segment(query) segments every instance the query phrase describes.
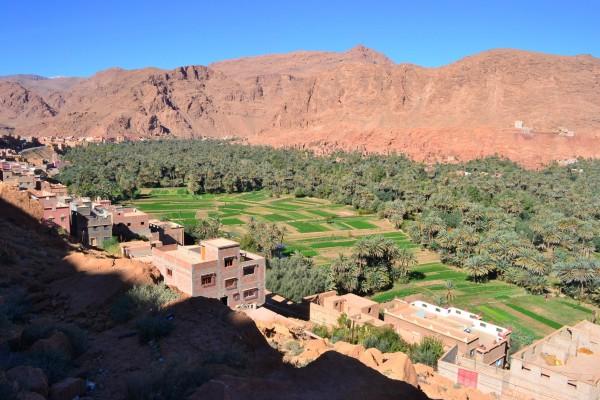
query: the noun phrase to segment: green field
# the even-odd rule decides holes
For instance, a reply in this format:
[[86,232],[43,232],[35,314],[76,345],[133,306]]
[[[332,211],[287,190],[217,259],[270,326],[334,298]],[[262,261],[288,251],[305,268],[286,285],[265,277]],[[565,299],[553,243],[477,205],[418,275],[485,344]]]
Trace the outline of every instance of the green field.
[[[196,218],[219,217],[223,225],[223,229],[233,237],[238,238],[245,233],[247,221],[252,217],[260,221],[276,223],[286,228],[285,243],[285,253],[290,254],[297,251],[315,260],[318,265],[327,265],[340,253],[348,253],[360,237],[379,233],[392,240],[401,248],[414,249],[418,247],[402,232],[395,230],[391,224],[372,215],[360,215],[351,207],[311,198],[273,197],[265,191],[236,194],[219,194],[189,195],[184,188],[146,190],[133,204],[140,209],[158,217],[167,218],[183,224],[192,224]],[[376,294],[372,298],[379,302],[416,295],[433,303],[445,298],[447,292],[445,282],[452,281],[454,285],[453,294],[450,304],[479,314],[485,319],[502,326],[511,327],[537,338],[541,337],[558,327],[591,317],[592,308],[565,298],[549,298],[528,294],[524,289],[499,281],[472,283],[464,272],[438,262],[429,262],[414,267],[411,282],[404,284],[398,283],[390,290]]]
[[374,234],[383,234],[396,242],[399,247],[412,248],[417,247],[410,242],[402,232],[398,232],[388,223],[379,219],[374,215],[360,215],[351,207],[312,198],[297,198],[290,196],[273,197],[266,191],[261,191],[236,194],[214,194],[190,195],[185,188],[162,188],[158,189],[145,189],[140,198],[134,201],[133,205],[155,217],[164,218],[183,224],[193,224],[197,218],[216,217],[220,218],[224,230],[237,239],[246,232],[246,225],[252,217],[259,221],[276,223],[286,229],[286,254],[298,251],[307,256],[313,257],[318,265],[328,264],[340,253],[349,252],[359,237]]
[[542,296],[529,294],[522,288],[500,281],[494,280],[484,283],[476,283],[469,280],[466,274],[452,267],[437,262],[419,265],[413,269],[414,278],[407,284],[397,284],[390,290],[372,296],[373,301],[386,302],[396,298],[417,295],[424,299],[434,303],[440,300],[446,301],[447,291],[445,281],[452,281],[454,287],[452,291],[453,295],[449,303],[453,306],[466,309],[479,314],[485,319],[502,326],[511,327],[534,337],[539,338],[566,324],[572,324],[584,319],[588,319],[593,313],[591,308],[581,305],[570,299],[553,297],[546,299]]

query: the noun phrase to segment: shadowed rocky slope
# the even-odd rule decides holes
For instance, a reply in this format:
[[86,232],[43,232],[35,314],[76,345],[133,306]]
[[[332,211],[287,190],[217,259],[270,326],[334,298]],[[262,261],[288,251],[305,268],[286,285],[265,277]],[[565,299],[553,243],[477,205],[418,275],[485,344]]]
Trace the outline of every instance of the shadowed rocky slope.
[[[209,66],[188,66],[169,71],[150,68],[130,71],[113,69],[101,72],[88,79],[43,80],[24,76],[0,79],[0,124],[14,128],[15,133],[28,134],[98,136],[235,136],[247,138],[251,143],[310,146],[324,151],[336,147],[377,151],[399,150],[420,160],[468,159],[498,153],[531,167],[554,159],[600,155],[600,60],[591,56],[566,57],[513,50],[494,50],[471,56],[440,68],[425,68],[410,64],[395,64],[383,55],[360,45],[346,52],[303,52],[247,58],[216,63]],[[532,132],[524,133],[513,128],[516,120],[522,120]],[[559,136],[560,128],[576,133],[574,137]]]

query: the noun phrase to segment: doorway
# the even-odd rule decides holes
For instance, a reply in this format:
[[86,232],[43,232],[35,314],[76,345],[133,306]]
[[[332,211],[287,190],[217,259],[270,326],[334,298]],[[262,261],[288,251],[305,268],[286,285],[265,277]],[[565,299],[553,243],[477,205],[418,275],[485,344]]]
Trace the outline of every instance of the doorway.
[[228,305],[228,298],[227,296],[223,296],[225,297],[220,298],[220,300],[224,305]]

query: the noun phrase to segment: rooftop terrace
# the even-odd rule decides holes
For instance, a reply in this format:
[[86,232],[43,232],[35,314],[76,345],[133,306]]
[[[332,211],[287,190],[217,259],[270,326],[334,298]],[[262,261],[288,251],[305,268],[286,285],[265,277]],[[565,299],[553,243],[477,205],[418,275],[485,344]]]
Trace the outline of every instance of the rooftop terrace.
[[570,379],[596,384],[600,383],[600,327],[588,321],[582,321],[572,327],[565,326],[549,335],[514,354],[513,359],[520,359],[526,364],[532,364],[544,369],[566,376]]
[[471,313],[467,311],[452,307],[446,308],[441,307],[421,301],[416,301],[409,303],[399,300],[395,300],[391,307],[387,308],[385,312],[391,315],[423,327],[432,331],[445,335],[461,341],[465,343],[469,343],[479,338],[479,343],[484,346],[481,350],[489,349],[507,338],[511,331],[509,330],[481,320],[479,315]]

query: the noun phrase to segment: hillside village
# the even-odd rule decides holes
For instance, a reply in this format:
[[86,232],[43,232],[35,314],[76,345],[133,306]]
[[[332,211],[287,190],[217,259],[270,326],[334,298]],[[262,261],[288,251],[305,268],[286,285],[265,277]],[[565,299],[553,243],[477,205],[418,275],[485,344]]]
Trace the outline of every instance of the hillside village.
[[[51,179],[62,164],[57,156],[33,165],[14,152],[4,150],[0,161],[2,186],[10,191],[26,194],[30,206],[40,209],[39,222],[85,249],[104,249],[107,245],[118,246],[113,255],[147,265],[156,271],[157,282],[161,282],[187,298],[202,297],[216,299],[224,305],[244,313],[254,321],[266,339],[288,357],[288,362],[298,366],[306,365],[330,349],[355,357],[368,366],[394,379],[400,379],[422,389],[430,398],[475,398],[572,399],[591,400],[600,397],[600,378],[597,367],[600,363],[600,326],[584,321],[570,327],[566,326],[513,354],[511,350],[511,330],[484,320],[478,314],[454,307],[443,307],[423,301],[416,295],[380,303],[351,293],[323,292],[306,297],[297,304],[269,291],[265,284],[266,270],[265,257],[242,249],[239,243],[227,238],[212,238],[192,244],[185,243],[184,226],[171,221],[155,219],[135,207],[113,204],[107,199],[92,199],[70,195],[66,186]],[[339,325],[341,320],[351,331],[359,327],[374,327],[393,330],[408,343],[416,345],[428,338],[436,338],[443,346],[443,354],[431,367],[413,366],[406,357],[400,362],[398,357],[356,345],[330,342],[326,333]],[[51,399],[70,398],[57,396],[60,387],[49,391]],[[83,396],[90,388],[80,384],[78,395]],[[290,348],[290,340],[297,341],[300,352]],[[16,376],[8,371],[7,376],[9,380]]]

